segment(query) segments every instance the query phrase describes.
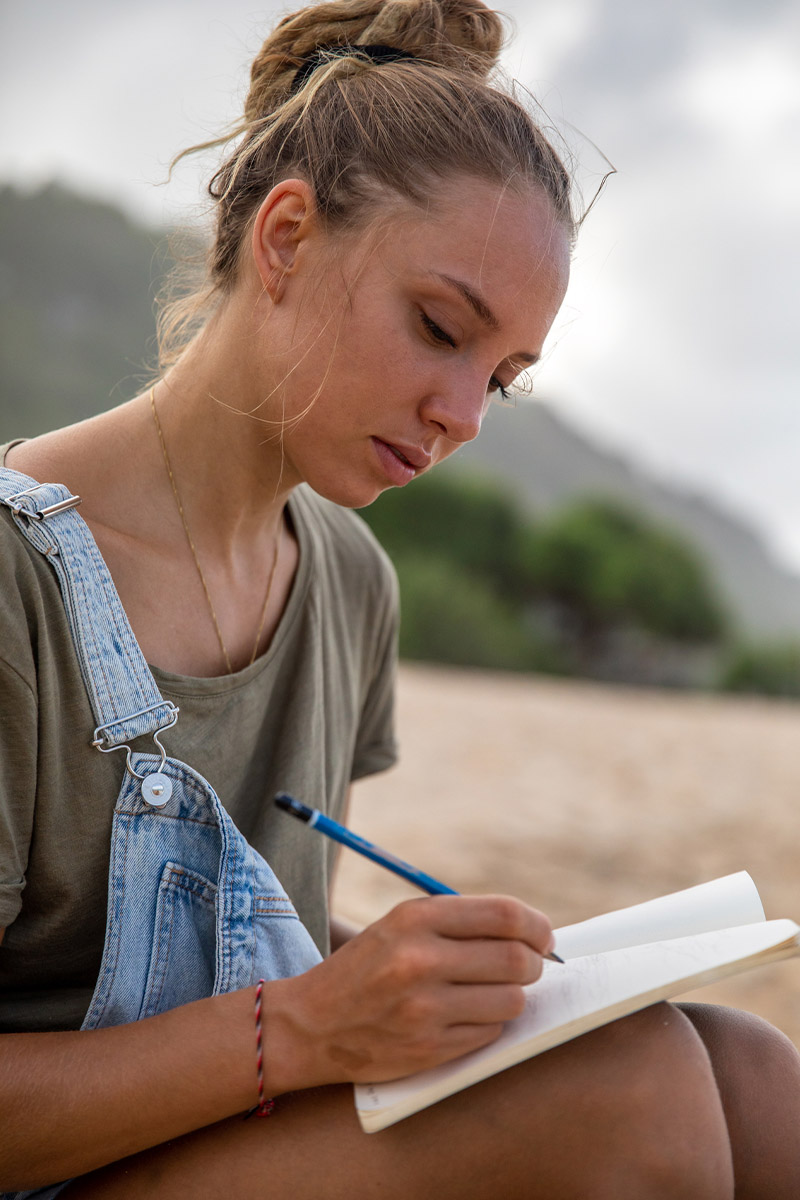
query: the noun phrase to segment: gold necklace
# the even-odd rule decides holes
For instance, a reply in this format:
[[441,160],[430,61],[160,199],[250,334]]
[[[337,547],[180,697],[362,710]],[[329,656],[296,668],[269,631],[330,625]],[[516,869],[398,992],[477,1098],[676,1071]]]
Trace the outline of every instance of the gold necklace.
[[[160,422],[156,410],[153,385],[150,391],[151,407],[166,469],[183,527],[206,599],[209,610],[228,673],[234,674],[232,663],[224,641],[209,590],[188,525],[171,466]],[[248,666],[255,661],[265,622],[272,588],[280,553],[283,528],[282,518],[277,537],[274,556],[257,632]]]

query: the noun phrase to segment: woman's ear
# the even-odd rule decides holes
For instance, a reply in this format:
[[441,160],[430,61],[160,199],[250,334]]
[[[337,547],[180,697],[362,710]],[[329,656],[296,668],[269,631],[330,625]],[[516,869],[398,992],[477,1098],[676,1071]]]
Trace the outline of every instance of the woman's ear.
[[290,275],[296,270],[298,252],[316,225],[316,211],[311,188],[303,179],[288,179],[276,185],[265,199],[257,212],[253,228],[252,243],[253,259],[264,289],[276,304],[281,299]]

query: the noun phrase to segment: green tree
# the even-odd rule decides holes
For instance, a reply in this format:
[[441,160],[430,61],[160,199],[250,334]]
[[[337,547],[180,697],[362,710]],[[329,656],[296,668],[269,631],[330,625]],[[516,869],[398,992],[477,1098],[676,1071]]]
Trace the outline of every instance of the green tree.
[[516,503],[494,480],[479,475],[434,473],[425,476],[401,490],[393,489],[384,492],[375,503],[361,513],[392,557],[423,552],[442,557],[480,578],[510,603],[520,602],[524,593],[523,556],[529,523]]
[[543,670],[558,673],[562,668],[561,656],[526,625],[518,612],[501,600],[485,581],[441,556],[418,552],[402,555],[395,560],[401,589],[400,654],[405,658],[506,670]]
[[[700,559],[679,537],[610,500],[584,500],[562,510],[544,524],[534,525],[505,491],[489,478],[454,474],[426,476],[405,489],[389,491],[362,513],[395,561],[400,580],[402,602],[401,651],[405,656],[503,668],[520,666],[550,670],[582,669],[590,671],[608,630],[633,626],[661,638],[701,643],[719,641],[725,629],[724,616]],[[542,607],[558,617],[546,636],[536,618]]]
[[761,694],[771,696],[800,698],[800,642],[792,640],[737,645],[730,651],[722,667],[719,683],[720,689],[726,691]]
[[531,525],[511,497],[493,479],[465,474],[427,475],[404,489],[387,491],[362,514],[394,560],[400,581],[401,601],[400,653],[408,658],[500,669],[563,671],[563,656],[539,634],[524,605],[527,587],[522,564]]
[[677,534],[646,521],[614,501],[584,500],[562,510],[528,538],[526,575],[537,594],[552,598],[571,615],[577,635],[587,644],[611,625],[631,624],[660,636],[689,641],[712,641],[720,639],[725,629],[725,617],[707,573],[695,552]]

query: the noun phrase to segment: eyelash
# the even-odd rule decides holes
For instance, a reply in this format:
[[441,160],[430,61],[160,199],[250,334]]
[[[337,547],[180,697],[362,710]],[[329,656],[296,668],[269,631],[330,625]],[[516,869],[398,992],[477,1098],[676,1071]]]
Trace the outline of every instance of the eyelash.
[[[423,311],[421,317],[423,325],[428,333],[436,342],[456,348],[456,342]],[[510,396],[509,390],[503,387],[493,375],[489,382],[489,391],[499,392],[502,401],[507,401]]]

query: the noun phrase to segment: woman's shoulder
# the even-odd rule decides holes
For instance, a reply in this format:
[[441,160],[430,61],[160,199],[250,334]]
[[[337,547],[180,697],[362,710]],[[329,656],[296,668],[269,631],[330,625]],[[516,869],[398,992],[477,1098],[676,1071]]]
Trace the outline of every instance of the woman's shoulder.
[[[0,590],[0,594],[7,595],[16,591],[27,593],[32,587],[36,593],[40,590],[40,579],[52,576],[52,571],[44,558],[27,540],[16,526],[10,509],[4,504],[0,503],[0,572],[4,585]],[[17,587],[11,587],[12,581]]]
[[26,542],[14,525],[10,512],[5,506],[0,505],[0,577],[4,581],[0,593],[0,660],[33,689],[36,677],[33,650],[34,630],[40,619],[42,590],[41,569],[32,556],[37,553]]
[[51,640],[56,629],[67,628],[58,581],[47,559],[28,542],[16,525],[10,510],[0,503],[0,578],[3,582],[0,588],[0,657],[33,686],[36,678],[34,646],[40,641],[44,631]]

